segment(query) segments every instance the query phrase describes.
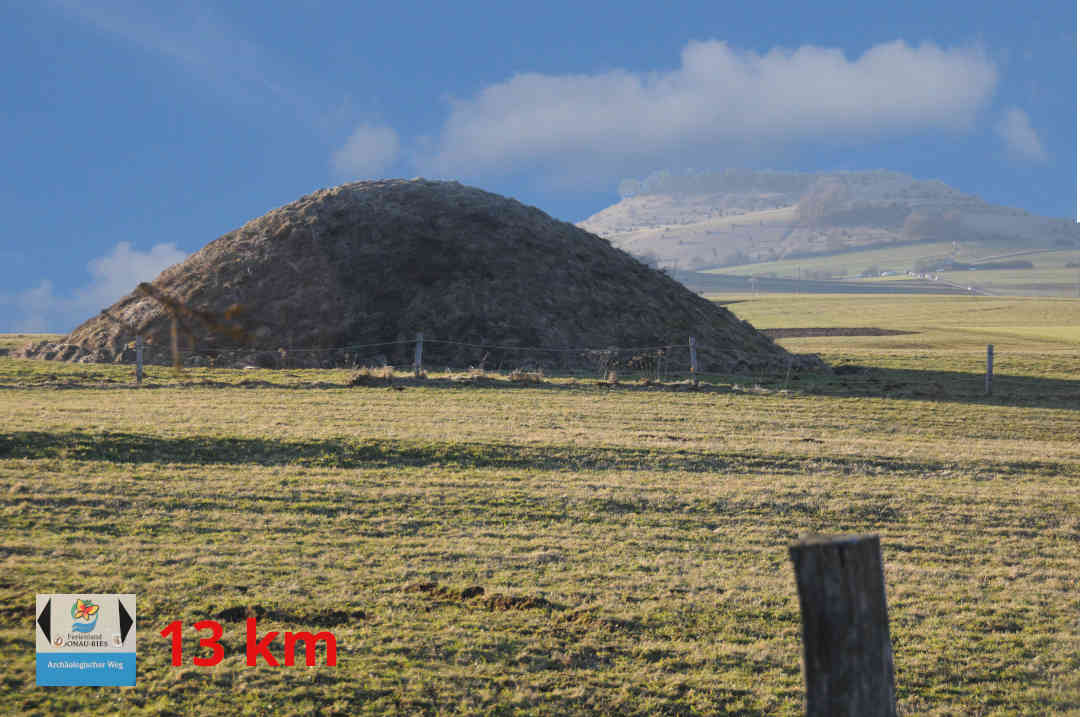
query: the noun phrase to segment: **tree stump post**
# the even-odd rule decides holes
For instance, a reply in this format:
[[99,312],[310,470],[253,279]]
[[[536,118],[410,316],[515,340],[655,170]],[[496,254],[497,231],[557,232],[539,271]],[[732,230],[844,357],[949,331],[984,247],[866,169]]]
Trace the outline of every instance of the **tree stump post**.
[[893,657],[889,633],[882,560],[878,535],[863,536],[817,537],[804,538],[789,547],[789,555],[794,565],[803,621],[804,668],[806,685],[806,714],[810,717],[842,716],[897,717]]
[[993,372],[994,352],[994,348],[992,344],[987,346],[985,385],[985,394],[988,396],[992,395]]

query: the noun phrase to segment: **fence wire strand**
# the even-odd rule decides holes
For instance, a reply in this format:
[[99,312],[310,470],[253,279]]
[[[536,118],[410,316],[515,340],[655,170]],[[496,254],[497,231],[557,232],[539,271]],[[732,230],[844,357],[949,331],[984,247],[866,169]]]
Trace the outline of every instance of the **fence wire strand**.
[[[589,376],[606,381],[635,378],[658,380],[707,379],[730,374],[691,370],[689,342],[637,346],[573,347],[529,346],[430,338],[425,337],[420,344],[424,347],[460,348],[457,352],[424,351],[420,367],[427,372],[486,372],[539,371],[554,376]],[[148,364],[162,364],[167,355],[178,356],[183,367],[298,369],[315,368],[417,370],[415,364],[409,361],[416,338],[325,347],[284,347],[273,349],[248,346],[213,346],[177,347],[175,355],[169,346],[146,346]],[[697,344],[697,350],[710,356],[730,358],[736,363],[746,358],[745,354],[733,349]]]

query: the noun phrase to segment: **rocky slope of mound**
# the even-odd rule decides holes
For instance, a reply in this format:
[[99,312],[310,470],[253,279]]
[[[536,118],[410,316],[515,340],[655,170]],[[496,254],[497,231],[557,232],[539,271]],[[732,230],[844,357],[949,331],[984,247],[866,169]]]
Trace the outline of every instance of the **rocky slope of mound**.
[[187,363],[218,362],[310,366],[374,356],[393,364],[411,363],[415,333],[425,333],[424,364],[435,367],[538,365],[556,368],[580,365],[589,358],[579,351],[528,350],[526,346],[554,349],[684,345],[691,334],[698,340],[701,370],[725,372],[821,366],[815,358],[794,358],[748,324],[592,234],[510,199],[452,182],[385,180],[352,183],[315,192],[270,212],[217,239],[181,263],[167,269],[147,289],[131,293],[60,341],[27,347],[21,355],[80,361],[131,361],[134,335],[141,332],[147,344],[146,361],[168,364],[175,317],[177,343]]

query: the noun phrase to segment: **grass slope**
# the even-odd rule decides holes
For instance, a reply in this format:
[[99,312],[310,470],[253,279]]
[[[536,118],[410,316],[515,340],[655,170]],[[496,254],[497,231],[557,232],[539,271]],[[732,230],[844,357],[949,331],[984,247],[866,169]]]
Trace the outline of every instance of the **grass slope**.
[[[147,389],[130,386],[130,367],[41,363],[1,357],[0,510],[0,637],[9,648],[0,713],[257,714],[454,713],[801,714],[800,611],[785,546],[804,531],[881,534],[901,712],[926,714],[1080,714],[1080,541],[1079,360],[1074,339],[1057,333],[1080,312],[1080,303],[936,297],[802,297],[733,298],[732,310],[764,327],[870,325],[920,331],[914,335],[784,340],[784,345],[864,369],[820,378],[720,377],[701,392],[552,380],[523,388],[502,380],[348,388],[346,371],[191,371],[180,377],[152,366]],[[33,594],[54,591],[138,592],[139,674],[135,689],[41,689],[33,686]],[[264,630],[331,630],[338,638],[338,667],[246,667],[243,652],[243,614],[249,610]],[[215,668],[171,667],[164,626],[216,616],[224,623],[227,659]],[[981,395],[981,346],[989,336],[999,343],[1000,388],[991,399]],[[185,656],[199,654],[194,631],[186,628]],[[1045,330],[1034,337],[1011,332],[1016,326]]]

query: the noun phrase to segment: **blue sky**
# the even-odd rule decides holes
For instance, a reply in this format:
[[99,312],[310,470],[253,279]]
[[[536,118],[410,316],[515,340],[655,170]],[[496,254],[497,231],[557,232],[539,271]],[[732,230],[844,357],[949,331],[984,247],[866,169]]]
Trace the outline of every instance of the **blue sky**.
[[0,4],[3,165],[0,210],[7,219],[0,243],[0,331],[67,331],[157,272],[246,221],[318,188],[371,177],[418,176],[455,179],[532,204],[563,220],[578,221],[616,201],[618,180],[659,170],[745,168],[804,170],[889,169],[937,179],[992,201],[1055,217],[1076,217],[1076,8],[1073,2],[811,2],[696,3],[574,2],[339,3],[310,0],[217,3],[110,0],[38,0]]

